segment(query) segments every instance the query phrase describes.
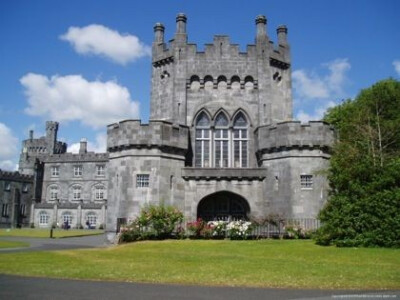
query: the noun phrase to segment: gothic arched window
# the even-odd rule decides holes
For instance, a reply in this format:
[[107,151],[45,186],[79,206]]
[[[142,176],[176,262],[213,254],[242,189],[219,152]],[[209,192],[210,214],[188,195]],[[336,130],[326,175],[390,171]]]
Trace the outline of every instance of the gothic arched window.
[[204,167],[227,168],[231,167],[240,168],[244,168],[248,167],[249,154],[248,150],[249,144],[249,122],[244,113],[240,111],[231,119],[222,111],[217,113],[212,126],[210,119],[205,112],[201,112],[196,119],[195,124],[195,144],[194,163],[195,167]]
[[246,118],[242,112],[239,112],[236,116],[233,123],[233,155],[234,167],[247,167],[248,163],[248,123]]
[[229,123],[227,118],[225,114],[221,112],[217,116],[215,120],[214,143],[214,151],[215,167],[229,167],[229,136],[228,132],[229,128]]
[[195,132],[195,167],[210,167],[210,118],[203,112],[199,114],[196,120],[195,127],[196,125]]

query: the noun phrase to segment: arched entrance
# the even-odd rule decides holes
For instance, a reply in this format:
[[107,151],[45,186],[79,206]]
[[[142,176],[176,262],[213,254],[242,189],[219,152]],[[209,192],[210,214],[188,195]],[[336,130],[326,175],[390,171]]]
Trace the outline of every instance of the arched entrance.
[[226,191],[218,192],[207,196],[201,200],[198,206],[197,211],[197,217],[202,219],[206,221],[221,220],[247,220],[250,209],[248,202],[244,198],[239,195]]

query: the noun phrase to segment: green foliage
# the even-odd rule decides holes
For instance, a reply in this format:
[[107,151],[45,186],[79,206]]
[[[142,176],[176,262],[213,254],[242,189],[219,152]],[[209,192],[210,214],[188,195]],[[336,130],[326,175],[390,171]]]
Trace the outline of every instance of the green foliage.
[[180,236],[183,232],[179,226],[183,220],[183,214],[179,210],[172,206],[167,206],[161,205],[159,206],[153,205],[143,207],[139,216],[128,226],[122,229],[119,240],[121,242],[129,242],[138,240],[161,239],[170,238],[175,230],[176,230]]
[[319,215],[323,225],[318,231],[316,237],[316,243],[323,245],[335,244],[339,246],[365,246],[400,247],[400,82],[390,79],[379,82],[368,89],[362,91],[354,101],[346,101],[342,104],[329,110],[325,119],[336,127],[339,139],[333,149],[329,174],[331,189],[330,199]]

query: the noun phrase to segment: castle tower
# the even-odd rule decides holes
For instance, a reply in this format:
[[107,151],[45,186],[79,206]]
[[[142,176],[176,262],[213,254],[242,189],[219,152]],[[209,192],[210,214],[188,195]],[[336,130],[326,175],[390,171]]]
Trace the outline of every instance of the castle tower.
[[186,25],[187,19],[185,15],[181,13],[176,16],[176,31],[173,39],[169,45],[169,50],[164,42],[164,26],[160,23],[156,23],[154,27],[155,36],[152,49],[153,54],[152,65],[153,63],[152,74],[151,105],[150,120],[165,120],[180,124],[185,124],[186,99],[186,95],[185,91],[186,87],[186,50],[187,40]]
[[51,121],[47,121],[46,124],[46,134],[47,152],[50,154],[54,154],[55,152],[55,147],[57,139],[58,128],[59,124],[58,122]]
[[[154,27],[154,40],[152,50],[152,66],[151,111],[150,120],[164,120],[179,124],[190,125],[199,109],[199,102],[215,111],[222,107],[229,108],[233,114],[238,108],[246,109],[248,114],[252,115],[252,123],[256,126],[291,120],[292,115],[291,75],[290,62],[290,49],[287,37],[288,30],[284,25],[277,28],[277,46],[271,42],[267,32],[267,20],[265,16],[260,15],[255,18],[256,32],[254,45],[247,45],[247,52],[240,52],[238,45],[230,43],[229,36],[216,35],[212,44],[206,44],[204,52],[199,52],[196,45],[187,42],[187,17],[181,13],[176,16],[176,30],[173,40],[166,44],[164,40],[164,26],[160,23],[156,23]],[[239,90],[234,89],[239,85]]]
[[19,166],[19,172],[23,174],[34,175],[34,168],[36,160],[45,157],[46,155],[59,154],[65,153],[67,148],[66,144],[57,140],[58,122],[50,121],[46,121],[46,137],[34,138],[34,134],[33,130],[29,130],[29,138],[22,142],[22,150],[20,155]]

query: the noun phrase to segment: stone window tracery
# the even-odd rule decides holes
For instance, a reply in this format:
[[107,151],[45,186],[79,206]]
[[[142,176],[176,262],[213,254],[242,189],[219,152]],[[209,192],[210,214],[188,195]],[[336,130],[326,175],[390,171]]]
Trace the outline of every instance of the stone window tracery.
[[81,186],[77,185],[74,185],[72,188],[73,200],[80,200],[81,198],[81,193],[82,189]]
[[234,120],[233,127],[233,145],[234,167],[247,167],[248,163],[248,129],[247,131],[248,124],[244,114],[241,112],[237,114]]
[[242,111],[236,114],[231,124],[227,116],[224,112],[219,112],[214,120],[214,126],[211,128],[211,121],[205,112],[201,112],[196,119],[195,124],[195,132],[194,163],[195,167],[210,167],[223,168],[234,167],[241,168],[248,167],[248,122],[246,117]]
[[102,185],[98,185],[96,186],[95,187],[95,200],[103,200],[105,197],[105,187]]
[[221,168],[229,166],[229,130],[228,126],[229,124],[228,120],[225,114],[221,112],[217,116],[215,120],[214,141],[214,151],[215,167],[221,167]]
[[50,186],[50,200],[52,200],[53,201],[58,199],[59,187],[57,185],[54,185]]
[[196,123],[195,136],[195,167],[210,167],[210,120],[208,116],[203,112],[197,117]]

